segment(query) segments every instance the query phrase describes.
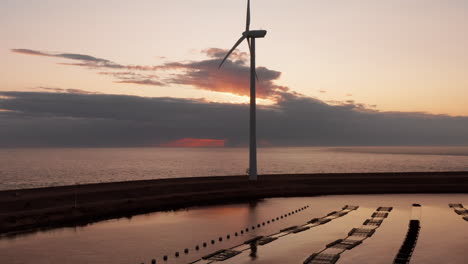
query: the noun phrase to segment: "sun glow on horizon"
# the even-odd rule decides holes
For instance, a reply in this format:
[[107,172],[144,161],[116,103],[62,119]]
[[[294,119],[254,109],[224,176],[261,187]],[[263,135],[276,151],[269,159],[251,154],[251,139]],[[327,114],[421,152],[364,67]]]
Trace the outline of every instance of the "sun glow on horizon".
[[165,143],[159,145],[162,147],[195,147],[193,148],[200,147],[224,147],[227,140],[207,139],[187,138],[183,138],[185,139],[181,139],[172,141]]
[[[241,104],[249,104],[250,102],[250,96],[243,96],[230,93],[226,92],[210,92],[209,95],[208,95],[203,98],[209,102],[220,103]],[[273,100],[269,99],[265,99],[259,98],[257,96],[256,101],[257,105],[273,105],[277,103]]]

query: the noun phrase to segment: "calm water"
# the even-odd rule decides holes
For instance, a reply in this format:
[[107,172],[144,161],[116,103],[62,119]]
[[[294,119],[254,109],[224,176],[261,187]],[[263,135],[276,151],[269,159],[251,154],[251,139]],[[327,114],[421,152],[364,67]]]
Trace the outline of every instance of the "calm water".
[[[193,149],[175,148],[65,148],[61,149],[0,149],[0,190],[89,183],[179,177],[238,175],[244,174],[248,165],[248,153],[246,148]],[[263,174],[341,172],[434,171],[468,171],[468,147],[341,147],[305,147],[303,148],[267,148],[259,149],[258,158],[259,172]]]
[[[365,241],[359,246],[342,254],[339,263],[362,263],[377,264],[391,263],[403,241],[406,234],[411,214],[412,203],[422,203],[421,231],[411,263],[416,264],[442,263],[447,264],[464,264],[468,258],[468,223],[448,207],[448,203],[462,203],[468,206],[468,194],[463,194],[439,195],[354,195],[265,199],[255,204],[235,204],[220,206],[193,208],[171,212],[161,212],[96,223],[85,227],[73,228],[66,228],[7,238],[0,238],[0,263],[19,264],[31,263],[40,264],[56,263],[79,264],[85,263],[102,264],[149,263],[154,257],[159,263],[174,264],[187,263],[222,248],[227,248],[237,245],[250,238],[260,235],[269,235],[289,226],[303,224],[312,218],[325,216],[329,212],[341,209],[344,204],[359,205],[359,209],[326,224],[312,228],[304,232],[283,237],[272,243],[258,248],[258,259],[252,260],[247,252],[222,263],[231,264],[255,264],[300,263],[311,254],[320,250],[328,243],[344,237],[352,228],[361,226],[379,206],[394,206],[393,210],[373,236]],[[310,204],[310,208],[276,222],[267,224],[236,237],[233,233],[299,208]],[[197,251],[194,247],[208,241],[208,246]],[[182,254],[178,259],[173,256],[176,250]],[[162,261],[163,255],[169,255],[169,262]],[[190,249],[189,255],[183,253],[184,247]],[[222,242],[217,241],[220,236],[224,238]],[[226,239],[227,234],[231,234],[231,239]],[[212,239],[216,241],[214,245],[210,243]]]

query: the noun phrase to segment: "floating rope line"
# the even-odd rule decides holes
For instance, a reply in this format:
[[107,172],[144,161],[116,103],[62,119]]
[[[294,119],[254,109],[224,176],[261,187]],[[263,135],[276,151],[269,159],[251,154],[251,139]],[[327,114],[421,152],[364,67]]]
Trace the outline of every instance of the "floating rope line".
[[309,256],[302,264],[332,264],[336,263],[339,259],[341,254],[347,250],[350,250],[359,245],[363,243],[363,241],[372,236],[380,226],[384,220],[394,208],[390,207],[379,207],[372,215],[370,219],[365,220],[362,226],[358,228],[353,228],[348,234],[348,236],[342,239],[339,239],[327,244],[324,249]]
[[468,209],[463,207],[463,205],[461,204],[454,204],[452,203],[448,205],[450,206],[448,207],[453,208],[454,212],[462,216],[462,218],[466,221],[468,221]]
[[268,236],[259,236],[248,240],[241,244],[227,249],[223,249],[213,253],[205,256],[198,260],[191,262],[190,264],[198,263],[199,264],[207,264],[212,263],[218,261],[223,261],[230,258],[235,256],[245,251],[251,250],[252,252],[256,251],[258,245],[262,246],[277,240],[282,237],[294,234],[308,230],[312,228],[329,222],[345,215],[352,211],[357,210],[360,206],[352,206],[346,205],[339,211],[335,211],[330,213],[323,217],[319,218],[315,218],[302,225],[298,226],[293,226],[286,228],[281,229],[279,232],[272,234]]
[[[411,257],[416,245],[420,230],[421,206],[420,204],[413,204],[412,213],[412,218],[418,218],[410,220],[408,230],[404,241],[399,251],[394,260],[393,264],[406,264],[410,262]],[[419,211],[419,217],[418,215],[416,211]]]
[[[263,227],[269,224],[272,224],[276,222],[284,219],[295,214],[303,211],[309,208],[311,206],[307,205],[302,207],[280,215],[264,221],[236,232],[235,231],[232,235],[228,233],[225,237],[226,240],[230,240],[232,237],[236,237],[241,236],[245,234],[254,229]],[[194,251],[198,251],[203,248],[201,247],[206,248],[210,245],[216,244],[216,242],[220,243],[224,241],[224,236],[221,236],[216,239],[209,240],[211,243],[204,242],[194,247]],[[234,256],[233,252],[224,252],[221,250],[214,253],[218,253],[212,257],[215,258],[222,259],[224,257],[220,257],[216,255],[223,255],[226,257],[230,257]],[[162,258],[163,263],[168,261],[170,255],[164,255]],[[175,258],[181,257],[178,251],[174,253]],[[185,254],[189,254],[190,250],[187,248],[185,248],[184,251]],[[157,259],[152,259],[151,262],[153,264],[157,264]],[[258,241],[258,243],[266,243],[267,239],[263,239],[265,240]]]

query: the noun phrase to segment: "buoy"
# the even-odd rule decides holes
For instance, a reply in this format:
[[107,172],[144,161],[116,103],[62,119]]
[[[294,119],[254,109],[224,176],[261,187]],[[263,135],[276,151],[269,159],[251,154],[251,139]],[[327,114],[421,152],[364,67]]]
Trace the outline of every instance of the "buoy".
[[207,245],[207,243],[205,241],[203,244],[203,247],[206,247]]
[[277,220],[279,220],[278,216],[276,219]]
[[249,230],[249,228],[246,228],[245,231],[248,232]]
[[259,224],[257,224],[258,229],[260,227],[262,226]]
[[152,259],[151,263],[154,264],[156,264],[156,260],[154,259]]
[[179,257],[179,252],[176,252],[175,255],[177,257]]
[[215,244],[215,241],[213,240],[211,240],[211,244]]
[[199,249],[199,246],[197,244],[195,248],[198,252]]
[[187,248],[185,248],[184,251],[185,254],[188,254],[189,253],[189,249]]
[[245,231],[241,230],[241,234],[245,233],[243,232]]
[[230,239],[230,235],[227,235],[227,239]]
[[166,261],[168,260],[168,256],[166,254],[164,257],[163,255],[163,260]]
[[223,240],[222,237],[219,237],[219,241],[222,241]]
[[235,236],[238,236],[238,234],[239,233],[235,232]]

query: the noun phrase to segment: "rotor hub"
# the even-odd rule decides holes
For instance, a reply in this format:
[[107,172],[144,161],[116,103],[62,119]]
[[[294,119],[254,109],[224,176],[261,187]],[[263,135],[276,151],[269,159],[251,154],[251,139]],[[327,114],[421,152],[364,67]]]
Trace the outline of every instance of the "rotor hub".
[[266,30],[249,30],[251,31],[246,31],[242,33],[243,36],[247,38],[264,38],[266,36],[267,32]]

